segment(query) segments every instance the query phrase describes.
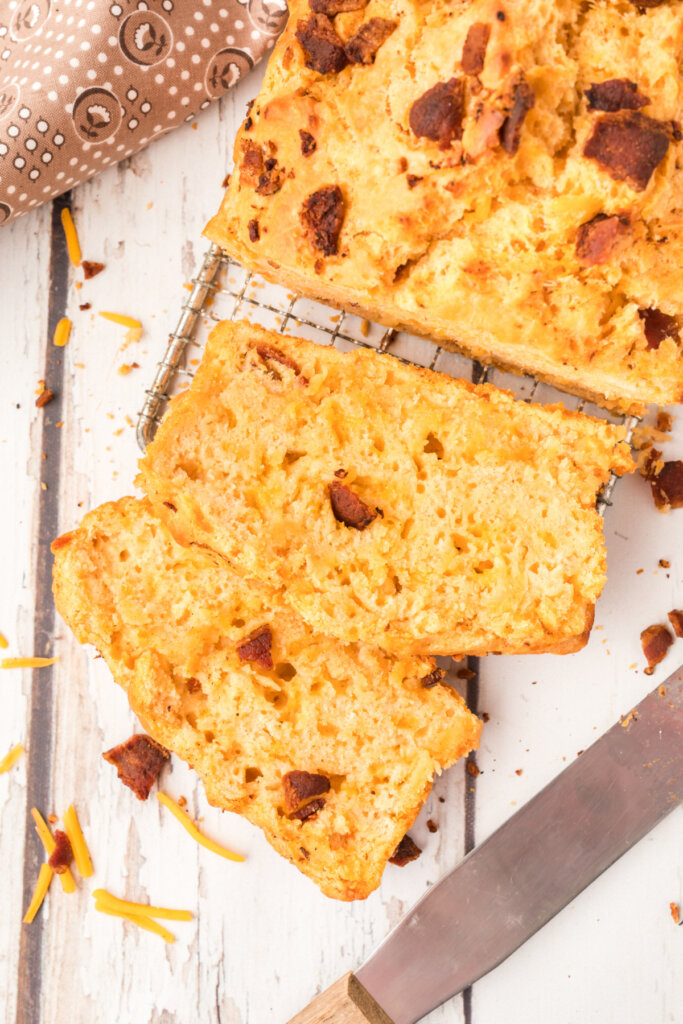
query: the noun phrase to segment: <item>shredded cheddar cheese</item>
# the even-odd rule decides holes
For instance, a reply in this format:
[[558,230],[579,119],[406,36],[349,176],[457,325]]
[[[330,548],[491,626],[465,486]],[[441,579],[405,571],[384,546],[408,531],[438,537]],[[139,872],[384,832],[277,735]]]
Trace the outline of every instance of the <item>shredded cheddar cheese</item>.
[[80,266],[82,257],[78,235],[75,226],[70,209],[64,208],[61,212],[61,219],[63,228],[65,235],[69,259],[74,266]]
[[93,873],[92,863],[89,852],[74,806],[71,804],[63,816],[64,829],[69,839],[74,856],[75,863],[81,877],[86,878],[91,877]]
[[23,919],[23,923],[31,923],[34,919],[43,902],[51,883],[54,872],[47,863],[43,863],[41,866],[37,883],[31,901]]
[[[47,824],[38,811],[35,807],[30,810],[35,823],[37,832],[49,857],[55,849],[56,843]],[[76,891],[76,885],[71,871],[67,867],[67,870],[59,875],[62,888],[65,893],[70,894]]]
[[0,649],[4,649],[8,648],[9,644],[9,643],[5,637],[1,632],[0,634]]
[[37,668],[46,667],[55,664],[59,659],[56,657],[52,658],[32,657],[17,657],[13,658],[8,658],[0,659],[0,669],[25,668]]
[[133,329],[142,329],[142,324],[138,320],[128,316],[114,312],[100,311],[99,316],[122,326]]
[[168,943],[175,943],[175,936],[169,931],[152,919],[140,916],[124,911],[114,909],[96,899],[95,909],[100,912],[113,916],[122,918],[131,922],[140,928],[151,932],[160,936]]
[[0,775],[10,770],[22,754],[24,750],[22,743],[17,743],[0,761]]
[[192,915],[190,911],[165,908],[148,905],[120,899],[103,889],[97,889],[93,891],[93,896],[102,907],[107,908],[140,917],[184,921],[192,921]]
[[56,347],[65,347],[69,341],[72,325],[72,321],[68,318],[63,316],[59,321],[56,327],[53,339],[53,342]]
[[157,798],[163,805],[167,807],[183,826],[196,842],[215,853],[227,859],[237,862],[243,862],[245,858],[228,850],[204,836],[194,824],[189,817],[172,799],[162,792],[157,792]]

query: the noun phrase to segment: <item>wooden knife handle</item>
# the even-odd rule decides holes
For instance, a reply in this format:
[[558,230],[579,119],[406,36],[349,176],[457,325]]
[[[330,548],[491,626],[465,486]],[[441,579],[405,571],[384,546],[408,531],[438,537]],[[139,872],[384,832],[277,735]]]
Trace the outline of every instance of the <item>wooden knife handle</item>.
[[307,1007],[288,1022],[288,1024],[394,1024],[358,981],[353,974],[349,972],[311,1002]]

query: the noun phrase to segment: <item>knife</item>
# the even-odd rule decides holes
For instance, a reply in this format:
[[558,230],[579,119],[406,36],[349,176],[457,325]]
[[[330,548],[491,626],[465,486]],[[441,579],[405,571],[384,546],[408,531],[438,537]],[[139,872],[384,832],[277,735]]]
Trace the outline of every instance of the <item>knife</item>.
[[288,1024],[411,1024],[492,970],[524,943],[683,800],[683,669],[679,669],[660,685],[421,898],[360,969],[341,978],[292,1019]]

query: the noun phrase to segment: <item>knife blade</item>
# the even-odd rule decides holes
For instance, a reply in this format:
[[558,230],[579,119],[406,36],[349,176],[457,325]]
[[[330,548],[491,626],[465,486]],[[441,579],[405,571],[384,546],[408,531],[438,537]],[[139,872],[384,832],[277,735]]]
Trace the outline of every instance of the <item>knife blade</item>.
[[289,1024],[412,1024],[497,966],[544,925],[683,800],[683,669],[679,669],[660,685],[422,897],[359,970],[336,983]]

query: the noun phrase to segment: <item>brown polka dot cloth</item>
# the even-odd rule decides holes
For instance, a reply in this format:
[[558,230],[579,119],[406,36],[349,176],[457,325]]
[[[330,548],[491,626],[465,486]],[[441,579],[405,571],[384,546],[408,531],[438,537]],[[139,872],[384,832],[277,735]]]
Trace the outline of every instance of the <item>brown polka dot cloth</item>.
[[0,224],[6,223],[143,148],[149,142],[195,116],[240,79],[273,45],[287,17],[286,0],[0,0]]

